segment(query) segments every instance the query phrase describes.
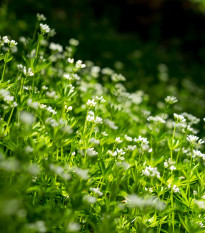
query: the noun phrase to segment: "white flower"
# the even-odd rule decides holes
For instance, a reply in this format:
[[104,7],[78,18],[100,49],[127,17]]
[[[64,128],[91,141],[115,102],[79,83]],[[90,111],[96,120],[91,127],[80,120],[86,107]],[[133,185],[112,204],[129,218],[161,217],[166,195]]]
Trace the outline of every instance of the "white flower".
[[50,49],[54,51],[61,52],[63,52],[63,47],[59,44],[58,44],[51,42],[49,46]]
[[33,114],[25,111],[21,111],[20,114],[20,121],[27,125],[30,125],[30,127],[33,123],[35,118]]
[[58,97],[58,94],[57,96],[55,91],[49,91],[51,92],[47,91],[46,94],[49,98],[54,98],[54,99]]
[[200,209],[205,209],[205,201],[201,200],[195,200],[195,202],[198,206]]
[[5,43],[9,43],[10,41],[7,36],[5,36],[2,38],[2,42]]
[[195,190],[193,190],[193,195],[196,196],[197,195],[197,191]]
[[134,138],[134,141],[137,142],[147,145],[149,144],[148,140],[146,140],[148,139],[140,136],[138,138]]
[[117,151],[111,152],[113,151],[108,150],[107,153],[112,156],[117,156]]
[[87,65],[83,64],[81,60],[78,60],[76,63],[75,67],[78,68],[85,68],[86,66]]
[[17,67],[19,70],[19,71],[23,72],[25,76],[32,76],[35,74],[33,73],[31,68],[28,68],[28,71],[26,67],[21,64],[18,64]]
[[185,112],[181,114],[185,117],[186,117],[189,122],[190,125],[194,124],[198,124],[200,121],[200,119],[196,117],[191,114]]
[[37,16],[36,14],[38,21],[45,21],[46,19],[46,17],[42,14],[37,13]]
[[118,74],[114,73],[114,75],[113,73],[111,77],[112,81],[117,82],[122,81],[126,81],[125,77],[121,74]]
[[100,142],[101,141],[94,138],[92,138],[88,141],[91,143],[95,144],[99,144]]
[[142,173],[146,176],[154,177],[157,176],[155,177],[160,178],[160,174],[156,167],[153,167],[150,166],[146,167],[143,171],[142,169]]
[[188,134],[187,139],[192,145],[201,144],[205,143],[204,142],[202,139],[198,139],[200,138],[194,135],[189,135]]
[[78,232],[80,229],[80,224],[75,222],[70,222],[67,227],[67,230],[70,232]]
[[168,104],[170,104],[170,105],[175,103],[178,102],[177,98],[173,96],[168,96],[165,98],[165,102]]
[[103,123],[103,119],[102,118],[97,116],[94,121],[96,124],[102,124]]
[[172,161],[170,157],[167,162],[167,160],[165,160],[164,165],[165,168],[169,168],[171,170],[176,170],[176,167],[174,166],[175,162]]
[[89,170],[87,169],[75,168],[74,170],[77,175],[82,179],[87,180],[89,177],[88,172],[89,174]]
[[153,122],[165,124],[167,122],[159,116],[154,116],[156,117],[151,116],[147,118],[148,121]]
[[87,152],[88,156],[92,157],[97,155],[99,153],[95,151],[94,148],[90,148],[86,150],[88,151]]
[[100,133],[103,135],[104,136],[108,136],[108,135],[105,131]]
[[68,80],[72,80],[72,76],[71,78],[70,74],[64,74],[63,77]]
[[74,59],[72,58],[68,58],[68,62],[71,64],[75,63],[74,62]]
[[176,167],[172,165],[170,166],[170,170],[176,170]]
[[107,125],[112,129],[117,130],[118,129],[118,125],[117,127],[114,122],[108,119],[105,119],[104,121],[106,125]]
[[119,156],[126,154],[125,153],[123,150],[124,149],[118,149],[117,147],[116,151]]
[[197,150],[193,150],[193,158],[197,157],[201,157],[204,161],[205,159],[205,154],[201,153],[201,151]]
[[126,135],[124,135],[124,136],[127,141],[132,141],[132,137],[130,137]]
[[107,101],[102,97],[104,96],[99,96],[101,97],[96,96],[96,99],[100,101],[101,103],[105,103]]
[[40,28],[42,33],[44,34],[45,33],[49,33],[50,31],[50,27],[46,24],[40,24]]
[[181,123],[186,122],[186,120],[183,115],[178,114],[174,113],[174,118],[176,122],[177,123]]
[[102,196],[103,194],[100,190],[99,188],[90,188],[90,190],[99,196]]
[[47,109],[46,110],[49,112],[54,114],[55,115],[58,113],[53,109],[51,108],[53,107],[49,106],[45,108]]
[[72,37],[69,41],[70,45],[77,46],[79,45],[79,41],[73,38]]
[[85,195],[83,198],[83,200],[89,203],[89,204],[93,204],[97,202],[97,198],[89,195]]
[[126,147],[125,149],[129,151],[134,151],[136,149],[136,145],[128,145],[127,149]]
[[18,43],[16,41],[12,40],[11,40],[9,46],[10,44],[10,47],[16,46]]
[[34,109],[38,109],[39,105],[39,103],[37,102],[33,102],[33,101],[30,97],[27,102],[28,106]]
[[158,199],[158,197],[149,197],[146,199],[140,197],[135,194],[129,194],[131,195],[127,195],[126,200],[127,204],[129,208],[137,208],[135,207],[142,208],[150,207],[152,208],[154,207],[155,209],[160,210],[164,209],[166,204]]
[[72,109],[72,106],[65,106],[65,109],[68,111],[72,111],[73,107]]
[[97,103],[97,101],[96,103],[94,99],[90,100],[90,98],[87,102],[87,106],[92,107],[94,107]]
[[94,122],[95,118],[94,116],[94,112],[90,111],[89,110],[86,120],[90,122]]
[[120,137],[116,137],[115,142],[117,143],[121,143],[123,141],[119,139],[121,138]]
[[179,192],[180,194],[180,191],[178,187],[179,186],[174,185],[172,189],[175,193]]
[[29,68],[26,75],[29,76],[33,76],[35,74],[33,73],[31,68]]

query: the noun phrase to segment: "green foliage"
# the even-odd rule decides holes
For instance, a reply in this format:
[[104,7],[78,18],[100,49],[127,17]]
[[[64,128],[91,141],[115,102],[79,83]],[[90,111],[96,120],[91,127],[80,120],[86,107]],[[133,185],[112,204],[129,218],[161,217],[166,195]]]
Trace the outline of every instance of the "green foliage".
[[[189,88],[184,87],[179,91],[173,84],[169,83],[167,67],[162,64],[158,67],[159,73],[158,90],[162,88],[166,94],[167,87],[179,98],[168,96],[154,107],[150,103],[152,97],[139,89],[129,93],[123,83],[125,77],[108,68],[101,68],[88,61],[84,62],[74,59],[78,41],[72,38],[65,49],[60,45],[48,42],[54,33],[46,24],[39,24],[44,16],[38,16],[37,26],[32,39],[28,38],[21,38],[18,44],[7,37],[0,38],[1,70],[0,99],[0,228],[2,233],[51,232],[96,232],[100,233],[129,232],[149,233],[154,232],[203,232],[205,221],[205,210],[204,165],[205,157],[203,140],[196,136],[199,131],[197,127],[200,119],[189,113],[183,112],[183,94],[188,95],[194,94],[188,79]],[[195,98],[200,102],[200,94]],[[194,100],[190,100],[189,105],[193,104]],[[201,89],[195,86],[195,91]]]

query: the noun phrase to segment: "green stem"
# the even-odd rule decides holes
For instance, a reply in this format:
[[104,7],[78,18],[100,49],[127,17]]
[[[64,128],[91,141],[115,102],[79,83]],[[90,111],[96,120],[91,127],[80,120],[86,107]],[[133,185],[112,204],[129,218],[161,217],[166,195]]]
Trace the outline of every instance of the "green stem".
[[173,191],[171,191],[171,198],[172,212],[172,223],[173,233],[174,231],[174,226],[175,228],[174,220],[175,216],[173,215],[175,215],[174,211],[174,207],[173,196]]
[[5,133],[7,133],[9,129],[9,125],[13,114],[14,108],[15,107],[13,107],[9,117],[8,122]]
[[3,72],[2,73],[1,82],[3,82],[4,76],[5,71],[6,63],[4,63]]
[[63,160],[63,147],[61,147],[61,163]]
[[39,51],[40,39],[38,37],[38,41],[36,53],[36,59],[37,59]]

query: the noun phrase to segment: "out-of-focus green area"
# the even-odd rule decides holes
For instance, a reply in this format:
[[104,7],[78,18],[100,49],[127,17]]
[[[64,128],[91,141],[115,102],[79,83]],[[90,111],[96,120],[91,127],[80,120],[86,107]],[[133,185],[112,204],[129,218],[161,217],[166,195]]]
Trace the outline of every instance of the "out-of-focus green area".
[[[111,67],[124,75],[128,79],[126,84],[129,90],[141,89],[151,96],[150,102],[155,103],[167,95],[180,95],[187,111],[192,111],[193,106],[188,103],[187,99],[192,99],[194,104],[195,114],[203,115],[205,108],[204,96],[205,72],[204,68],[205,56],[205,33],[204,29],[205,17],[203,11],[203,7],[204,1],[156,0],[143,0],[98,1],[90,0],[60,1],[46,0],[42,1],[36,0],[26,0],[22,1],[18,0],[7,0],[1,5],[0,18],[0,34],[5,35],[10,35],[17,40],[21,35],[29,35],[35,29],[36,15],[37,12],[42,13],[47,17],[47,23],[56,30],[57,33],[52,42],[62,43],[65,47],[71,37],[80,40],[80,46],[75,56],[84,60],[90,60],[102,67]],[[184,88],[189,90],[190,95],[188,97]]]

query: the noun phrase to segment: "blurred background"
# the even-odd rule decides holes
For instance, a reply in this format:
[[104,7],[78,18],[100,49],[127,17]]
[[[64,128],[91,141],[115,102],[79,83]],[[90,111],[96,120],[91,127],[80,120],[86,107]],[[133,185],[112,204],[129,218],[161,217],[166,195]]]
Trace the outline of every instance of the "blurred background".
[[[180,96],[181,100],[184,104],[186,110],[191,111],[194,107],[196,115],[203,116],[205,111],[205,95],[204,91],[205,81],[205,71],[204,67],[205,59],[205,1],[201,0],[57,0],[3,0],[0,5],[0,35],[8,35],[17,40],[21,36],[31,36],[36,24],[36,13],[43,13],[47,18],[46,22],[51,28],[55,28],[57,34],[51,41],[67,46],[69,38],[74,38],[79,39],[80,43],[76,56],[79,59],[93,61],[95,65],[103,67],[109,67],[124,75],[127,79],[126,86],[131,91],[138,89],[142,90],[149,94],[151,103],[154,103],[168,95]],[[189,102],[190,97],[192,100],[192,108]]]

